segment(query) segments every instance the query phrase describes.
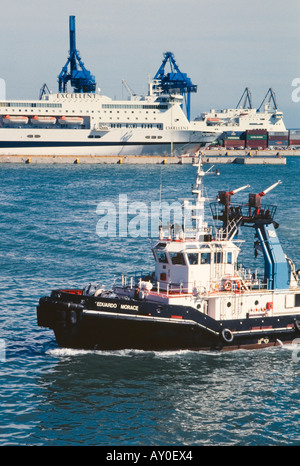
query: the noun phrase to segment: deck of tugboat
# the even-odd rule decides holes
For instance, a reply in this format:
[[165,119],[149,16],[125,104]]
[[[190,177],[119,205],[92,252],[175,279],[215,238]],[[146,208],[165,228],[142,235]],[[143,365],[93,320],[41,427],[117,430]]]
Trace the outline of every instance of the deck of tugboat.
[[[183,283],[177,284],[169,283],[165,289],[161,289],[160,284],[149,281],[140,280],[133,282],[132,280],[130,285],[126,285],[126,276],[122,277],[123,284],[115,285],[112,292],[118,299],[133,299],[137,301],[162,302],[169,304],[183,304],[195,302],[199,299],[220,296],[239,295],[268,293],[271,295],[274,290],[268,290],[268,284],[257,278],[243,279],[242,276],[236,275],[231,276],[227,275],[220,280],[213,280],[205,286],[197,286],[194,284]],[[194,285],[193,292],[186,291]]]

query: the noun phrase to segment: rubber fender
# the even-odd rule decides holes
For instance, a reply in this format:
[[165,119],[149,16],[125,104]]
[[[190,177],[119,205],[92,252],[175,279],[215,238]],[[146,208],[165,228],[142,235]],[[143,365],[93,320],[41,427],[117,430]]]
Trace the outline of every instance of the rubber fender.
[[295,319],[294,324],[295,330],[299,332],[300,332],[300,321]]
[[73,310],[83,310],[84,308],[84,306],[83,305],[70,302],[56,302],[56,305],[60,306],[61,308]]
[[71,324],[76,324],[77,322],[77,316],[76,311],[72,310],[69,313],[69,320]]
[[226,328],[222,330],[221,335],[223,339],[226,343],[228,343],[232,342],[234,337],[233,338],[233,334],[230,329],[226,329]]

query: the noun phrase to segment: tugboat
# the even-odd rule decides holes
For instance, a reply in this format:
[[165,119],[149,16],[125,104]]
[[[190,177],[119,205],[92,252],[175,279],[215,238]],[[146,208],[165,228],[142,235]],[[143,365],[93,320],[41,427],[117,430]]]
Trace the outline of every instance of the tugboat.
[[[282,182],[278,181],[264,191],[257,194],[249,194],[248,203],[235,206],[231,201],[232,196],[239,191],[246,189],[249,185],[230,191],[219,191],[216,202],[209,202],[214,228],[204,222],[204,207],[207,200],[203,194],[203,179],[206,175],[219,174],[210,170],[204,171],[199,157],[195,184],[192,191],[196,198],[194,202],[184,200],[184,208],[190,212],[192,220],[188,229],[184,224],[178,234],[172,226],[167,232],[160,226],[159,237],[152,246],[155,262],[155,271],[145,276],[122,277],[122,282],[113,285],[110,290],[91,285],[81,289],[54,289],[50,296],[41,298],[37,310],[38,326],[53,329],[58,346],[81,349],[109,350],[132,349],[166,351],[173,350],[225,350],[262,348],[291,342],[300,335],[300,287],[298,283],[299,272],[292,261],[284,253],[277,234],[278,224],[274,219],[276,206],[263,206],[262,198]],[[237,265],[242,243],[237,237],[240,227],[253,227],[255,242],[255,255],[262,251],[264,262],[264,270],[261,277],[256,271],[247,270]]]

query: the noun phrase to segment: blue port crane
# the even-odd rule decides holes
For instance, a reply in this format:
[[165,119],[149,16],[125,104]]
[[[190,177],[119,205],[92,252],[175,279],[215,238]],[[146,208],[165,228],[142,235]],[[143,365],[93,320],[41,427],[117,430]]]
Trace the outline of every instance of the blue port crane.
[[[69,16],[69,29],[70,47],[69,56],[66,63],[62,69],[58,77],[59,88],[59,92],[67,92],[67,85],[68,81],[70,81],[75,93],[94,93],[96,88],[95,77],[85,68],[84,64],[81,59],[79,52],[76,48],[75,23],[75,16]],[[67,69],[70,64],[70,70]]]
[[[246,87],[236,107],[237,109],[239,108],[246,109],[246,108],[250,109],[254,108],[252,106],[252,102],[251,93],[248,87]],[[243,98],[245,98],[241,107],[240,106],[241,103]],[[248,104],[248,108],[247,106]]]
[[[272,88],[269,88],[267,93],[264,98],[260,106],[257,111],[260,112],[261,108],[262,108],[264,103],[267,101],[267,106],[268,105],[270,105],[271,101],[273,102],[273,106],[274,110],[277,110],[278,108],[277,104],[276,99],[275,93]],[[268,95],[269,96],[268,101],[267,99]]]
[[[193,92],[197,92],[197,86],[193,84],[191,80],[186,73],[182,73],[176,63],[173,52],[165,52],[164,55],[163,61],[154,78],[154,80],[160,80],[159,87],[161,88],[161,92],[165,94],[178,93],[183,95],[185,103],[186,108],[186,112],[188,120],[190,121],[190,113],[191,99],[190,94]],[[166,74],[165,69],[168,62],[170,66],[170,72]]]

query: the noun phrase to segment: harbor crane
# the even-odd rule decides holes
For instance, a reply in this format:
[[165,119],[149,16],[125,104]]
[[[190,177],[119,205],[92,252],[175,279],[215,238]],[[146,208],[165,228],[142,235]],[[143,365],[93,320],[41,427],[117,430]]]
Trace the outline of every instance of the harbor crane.
[[251,186],[248,184],[246,185],[241,187],[234,190],[228,191],[219,191],[217,199],[218,201],[219,202],[228,208],[230,204],[231,200],[231,196]]
[[[267,102],[268,107],[269,106],[272,100],[273,104],[274,110],[277,110],[278,108],[276,100],[276,97],[274,92],[272,88],[269,88],[269,89],[260,106],[257,111],[259,112],[265,102]],[[268,95],[269,97],[267,101],[267,99]]]
[[45,82],[40,90],[39,99],[40,100],[42,99],[44,95],[49,94],[51,93],[46,83]]
[[261,207],[262,197],[264,196],[280,184],[281,184],[281,180],[278,180],[278,181],[263,191],[257,194],[249,194],[249,215],[250,217],[251,208],[252,208],[256,209],[256,213],[259,212],[260,212]]
[[[246,109],[246,108],[252,109],[252,100],[250,91],[248,87],[246,87],[236,107],[236,108],[241,108]],[[242,101],[243,97],[244,98],[243,105],[240,107],[240,105]],[[248,107],[247,108],[247,103],[248,103]]]
[[[58,77],[59,88],[59,92],[67,92],[67,85],[68,81],[70,81],[75,93],[81,93],[85,92],[90,93],[94,93],[96,88],[95,77],[85,68],[84,64],[81,59],[79,52],[76,48],[75,31],[75,16],[69,16],[69,31],[70,47],[69,56],[66,63],[62,69]],[[69,72],[68,69],[69,64],[70,66]]]
[[[193,92],[197,92],[197,86],[193,84],[191,80],[186,73],[182,73],[176,63],[173,53],[169,51],[164,53],[164,57],[162,63],[155,76],[154,75],[154,80],[160,81],[158,88],[161,88],[161,93],[165,94],[178,93],[183,95],[185,103],[186,109],[187,118],[190,122],[190,94]],[[171,72],[167,73],[165,72],[165,68],[168,62],[169,63]]]
[[122,81],[122,83],[123,85],[127,91],[132,101],[133,100],[137,97],[137,93],[136,95],[128,84],[124,78]]

